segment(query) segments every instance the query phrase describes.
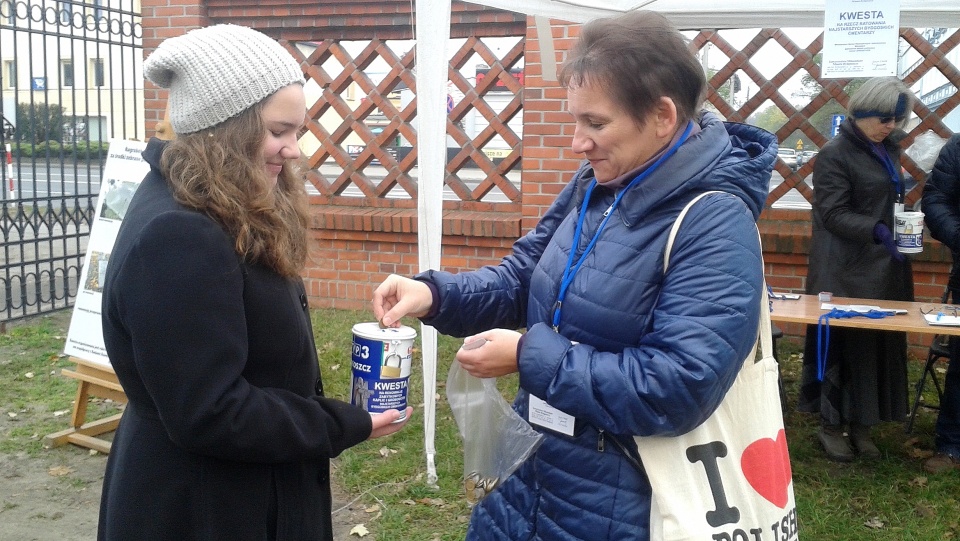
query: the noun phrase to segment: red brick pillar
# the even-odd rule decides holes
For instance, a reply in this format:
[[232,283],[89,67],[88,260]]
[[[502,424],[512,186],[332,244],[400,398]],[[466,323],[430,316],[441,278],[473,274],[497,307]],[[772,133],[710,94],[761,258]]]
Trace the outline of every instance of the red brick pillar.
[[[207,16],[207,8],[203,0],[142,0],[141,8],[143,31],[143,57],[147,58],[164,39],[180,35],[192,29],[211,24]],[[157,87],[148,81],[144,82],[144,112],[148,138],[154,135],[155,127],[163,118],[166,105],[167,92]]]
[[[551,36],[538,36],[533,16],[528,18],[524,72],[525,80],[523,117],[522,230],[526,232],[533,228],[576,170],[582,157],[572,152],[571,147],[574,125],[566,107],[566,91],[555,81],[544,80],[544,63],[550,62],[546,73],[559,71],[560,65],[579,34],[580,25],[550,20]],[[541,40],[552,39],[553,58],[541,58]]]

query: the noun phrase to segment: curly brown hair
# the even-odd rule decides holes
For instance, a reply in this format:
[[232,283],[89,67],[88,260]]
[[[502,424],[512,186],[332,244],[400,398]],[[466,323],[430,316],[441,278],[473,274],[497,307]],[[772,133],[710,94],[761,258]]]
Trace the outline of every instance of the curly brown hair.
[[168,144],[161,157],[161,170],[170,183],[174,197],[181,204],[201,211],[218,223],[235,241],[235,250],[245,261],[266,266],[283,276],[297,277],[306,265],[308,209],[304,180],[298,164],[288,160],[283,166],[275,188],[267,183],[262,152],[265,129],[261,116],[262,102],[212,128],[178,136]]

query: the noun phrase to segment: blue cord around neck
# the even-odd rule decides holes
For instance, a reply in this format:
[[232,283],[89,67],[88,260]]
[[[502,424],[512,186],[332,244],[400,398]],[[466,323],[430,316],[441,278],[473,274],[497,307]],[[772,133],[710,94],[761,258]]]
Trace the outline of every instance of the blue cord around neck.
[[886,311],[871,310],[863,312],[834,308],[818,317],[817,329],[817,377],[818,381],[823,381],[827,363],[829,344],[829,320],[832,318],[842,318],[865,317],[873,319],[881,319],[892,314]]
[[904,195],[903,189],[897,169],[885,146],[881,143],[871,144],[871,150],[884,167],[890,177],[896,193],[897,198],[897,202],[902,203]]
[[603,214],[603,219],[594,235],[583,252],[574,264],[578,242],[581,235],[588,205],[593,191],[597,184],[596,178],[593,180],[587,189],[580,211],[568,259],[561,282],[553,315],[553,330],[559,330],[561,308],[568,289],[575,276],[594,247],[614,211],[627,191],[647,178],[664,162],[674,154],[690,135],[694,125],[692,121],[688,121],[686,128],[679,139],[651,165],[635,177],[632,181],[616,194],[614,201]]

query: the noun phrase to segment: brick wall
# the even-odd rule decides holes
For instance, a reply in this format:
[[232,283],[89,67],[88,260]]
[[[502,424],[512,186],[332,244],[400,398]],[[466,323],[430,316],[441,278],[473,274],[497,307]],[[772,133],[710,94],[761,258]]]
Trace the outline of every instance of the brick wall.
[[579,25],[554,22],[550,27],[551,35],[544,38],[554,40],[554,58],[542,58],[537,30],[531,17],[526,32],[522,190],[523,194],[522,223],[524,232],[534,228],[538,219],[546,210],[580,164],[581,158],[570,150],[574,127],[566,110],[566,93],[555,80],[544,80],[544,67],[548,62],[547,73],[555,72],[565,56],[563,52],[570,48],[578,35]]
[[[469,212],[445,202],[441,268],[457,272],[497,263],[509,251],[514,239],[532,228],[580,162],[570,148],[573,127],[565,108],[565,93],[555,81],[544,80],[544,63],[553,62],[556,68],[576,38],[579,25],[550,21],[555,58],[543,59],[534,20],[455,1],[452,36],[468,36],[481,29],[487,35],[515,35],[526,30],[522,192],[520,211],[494,212],[481,204]],[[373,289],[389,273],[412,275],[418,268],[417,213],[410,201],[399,202],[395,208],[364,208],[360,203],[350,206],[334,205],[320,199],[314,201],[309,266],[304,275],[312,306],[367,310]],[[409,2],[357,1],[345,2],[267,1],[187,0],[143,0],[144,54],[148,55],[162,39],[208,23],[227,22],[250,25],[278,38],[293,39],[323,39],[348,30],[341,24],[346,12],[359,24],[369,23],[378,37],[394,39],[409,37],[409,24],[396,22],[409,19]],[[760,219],[767,280],[777,290],[804,292],[810,231],[809,212],[767,208]],[[913,258],[917,300],[937,302],[944,289],[950,266],[949,252],[939,243],[927,237],[924,252]],[[166,95],[148,83],[145,95],[148,129],[162,118]],[[909,336],[913,354],[924,357],[931,338],[919,335]],[[783,325],[787,338],[801,340],[806,329],[799,325]],[[397,13],[380,13],[388,3],[396,8]]]
[[[144,0],[141,5],[143,32],[143,53],[145,59],[165,38],[181,35],[189,30],[211,24],[206,12],[206,6],[198,0]],[[149,134],[153,133],[158,123],[162,121],[166,105],[166,92],[146,80],[144,91],[144,101],[145,123]]]

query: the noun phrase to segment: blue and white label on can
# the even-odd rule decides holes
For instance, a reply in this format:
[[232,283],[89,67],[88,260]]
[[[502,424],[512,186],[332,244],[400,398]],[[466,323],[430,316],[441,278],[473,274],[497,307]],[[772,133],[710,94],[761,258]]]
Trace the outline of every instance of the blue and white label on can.
[[895,243],[899,252],[904,253],[920,253],[923,249],[923,244],[924,214],[921,212],[899,212],[895,214]]
[[353,328],[352,359],[352,382],[351,403],[371,413],[380,413],[392,409],[398,409],[403,414],[399,420],[404,419],[407,402],[409,377],[411,373],[413,347],[416,334],[414,329],[404,326],[396,328],[381,328],[377,322],[355,324]]

